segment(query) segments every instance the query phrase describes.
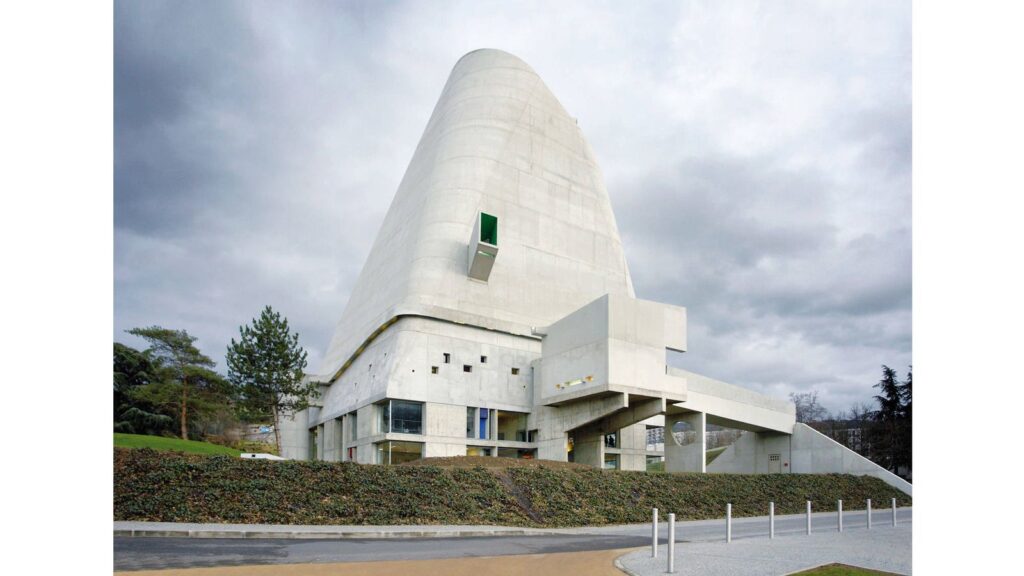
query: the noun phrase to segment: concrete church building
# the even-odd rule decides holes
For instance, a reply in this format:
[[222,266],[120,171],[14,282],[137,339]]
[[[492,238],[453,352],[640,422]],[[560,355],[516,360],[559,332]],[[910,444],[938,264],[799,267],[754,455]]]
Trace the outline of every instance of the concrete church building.
[[[317,404],[282,425],[283,455],[290,458],[386,464],[426,457],[474,455],[581,462],[599,467],[638,471],[663,458],[666,471],[771,473],[845,472],[874,475],[910,493],[910,484],[806,426],[796,423],[793,404],[666,365],[666,350],[687,350],[687,315],[684,307],[637,299],[603,178],[593,153],[575,122],[528,64],[499,50],[477,50],[462,57],[453,69],[394,198],[334,334],[320,371],[309,378],[323,383]],[[705,426],[710,423],[748,431],[710,465],[705,466]]]

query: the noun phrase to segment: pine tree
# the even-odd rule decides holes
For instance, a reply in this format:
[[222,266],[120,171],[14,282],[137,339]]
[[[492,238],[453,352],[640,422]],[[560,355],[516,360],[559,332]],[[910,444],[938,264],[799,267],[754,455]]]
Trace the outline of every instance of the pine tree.
[[899,387],[900,396],[902,404],[902,408],[900,416],[899,461],[899,465],[906,466],[908,470],[912,469],[912,366],[909,366],[906,379]]
[[900,384],[895,371],[887,366],[882,365],[883,374],[882,378],[874,387],[880,389],[880,394],[874,396],[880,408],[874,413],[874,420],[880,424],[880,431],[884,436],[878,448],[881,452],[877,457],[886,468],[895,471],[898,465],[899,439],[899,431],[903,407]]
[[299,335],[290,333],[287,319],[283,319],[267,305],[258,319],[253,319],[251,325],[239,327],[240,341],[232,340],[227,351],[228,378],[240,392],[239,406],[248,420],[273,417],[276,445],[280,452],[280,417],[305,409],[319,390],[316,382],[303,382],[306,364],[306,353],[299,344]]
[[230,394],[222,377],[211,369],[216,363],[193,346],[197,338],[189,335],[186,331],[166,329],[158,326],[146,328],[135,328],[126,332],[146,339],[150,346],[145,352],[153,364],[159,368],[158,375],[150,384],[136,388],[132,394],[134,398],[171,411],[180,419],[180,435],[182,439],[189,439],[190,407],[206,413],[228,406]]

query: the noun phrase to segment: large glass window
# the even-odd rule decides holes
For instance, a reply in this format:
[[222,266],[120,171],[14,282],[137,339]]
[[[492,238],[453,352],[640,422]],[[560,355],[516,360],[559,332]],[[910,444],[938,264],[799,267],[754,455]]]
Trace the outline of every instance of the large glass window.
[[377,404],[378,420],[378,433],[386,433],[391,431],[391,400],[386,400]]
[[606,434],[605,433],[604,439],[605,447],[612,448],[619,448],[618,435],[618,431]]
[[646,428],[646,450],[651,451],[659,451],[664,450],[664,427],[648,425]]
[[378,433],[390,433],[423,434],[423,403],[401,400],[386,400],[377,404],[378,418]]
[[376,460],[378,464],[398,464],[419,459],[422,457],[423,443],[415,442],[387,441],[375,443],[376,453]]
[[475,438],[474,430],[475,432],[476,408],[472,407],[467,407],[466,426],[466,438]]
[[619,454],[605,454],[604,459],[604,469],[619,469]]
[[423,403],[400,400],[391,400],[391,432],[411,434],[422,434],[423,412]]
[[348,415],[350,440],[354,441],[354,440],[358,439],[358,426],[357,413],[353,411]]
[[488,417],[491,410],[483,408],[479,409],[479,439],[489,439],[489,427],[488,425],[489,421]]
[[516,412],[498,411],[498,421],[497,440],[503,440],[527,442],[527,414]]

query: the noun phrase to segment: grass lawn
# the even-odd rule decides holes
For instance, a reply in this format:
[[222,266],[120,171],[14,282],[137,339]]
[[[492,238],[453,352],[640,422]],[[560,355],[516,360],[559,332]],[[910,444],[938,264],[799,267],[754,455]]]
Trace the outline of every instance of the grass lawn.
[[125,448],[150,448],[155,450],[172,451],[179,451],[189,453],[213,455],[214,454],[221,454],[233,456],[240,456],[240,451],[224,446],[203,442],[155,436],[118,433],[114,433],[114,446]]
[[793,576],[889,576],[896,576],[890,573],[839,564],[830,564],[799,573]]
[[713,461],[727,449],[727,445],[722,447],[710,449],[706,451],[706,464],[709,464]]

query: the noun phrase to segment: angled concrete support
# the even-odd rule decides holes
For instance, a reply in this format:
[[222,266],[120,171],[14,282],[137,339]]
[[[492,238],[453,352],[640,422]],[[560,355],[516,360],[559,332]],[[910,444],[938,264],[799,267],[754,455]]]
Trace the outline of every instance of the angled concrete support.
[[[705,438],[706,424],[706,414],[701,412],[666,415],[665,432],[665,472],[706,472],[706,442]],[[681,423],[680,427],[675,425]]]

